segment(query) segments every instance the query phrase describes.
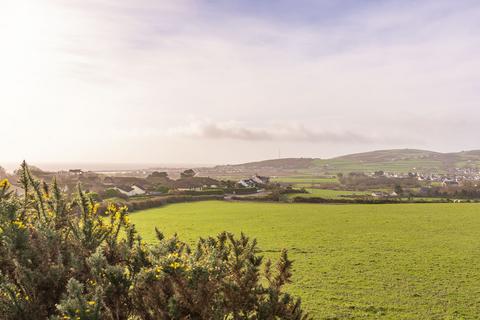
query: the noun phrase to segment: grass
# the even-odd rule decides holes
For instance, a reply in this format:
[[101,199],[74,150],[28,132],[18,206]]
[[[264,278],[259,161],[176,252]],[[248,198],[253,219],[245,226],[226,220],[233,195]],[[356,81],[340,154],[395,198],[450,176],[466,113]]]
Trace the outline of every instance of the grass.
[[294,283],[288,288],[291,292],[302,297],[305,306],[316,319],[472,319],[478,317],[480,307],[480,205],[470,204],[412,204],[390,205],[325,205],[305,204],[237,203],[211,201],[205,202],[179,204],[133,213],[130,218],[147,241],[154,241],[154,225],[170,236],[176,231],[182,239],[192,243],[200,236],[214,235],[224,230],[236,233],[244,232],[257,238],[264,255],[269,258],[277,258],[282,248],[287,248],[294,263]]
[[290,183],[295,184],[312,184],[331,183],[338,183],[338,182],[337,178],[320,177],[310,176],[301,176],[297,177],[293,176],[294,177],[276,177],[271,179],[273,183],[274,182]]
[[352,172],[372,172],[382,170],[388,172],[393,172],[406,173],[417,170],[431,170],[435,172],[442,173],[445,171],[437,168],[442,168],[442,161],[423,159],[412,159],[389,161],[384,160],[364,162],[356,160],[344,159],[332,159],[330,160],[315,160],[313,164],[317,167],[324,167],[325,172],[334,173],[341,172],[345,173]]

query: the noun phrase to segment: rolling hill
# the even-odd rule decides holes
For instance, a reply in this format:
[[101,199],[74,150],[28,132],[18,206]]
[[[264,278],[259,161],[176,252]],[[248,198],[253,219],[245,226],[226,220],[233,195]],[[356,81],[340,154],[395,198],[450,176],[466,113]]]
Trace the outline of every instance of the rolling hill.
[[218,166],[207,169],[205,168],[200,171],[212,175],[229,175],[233,176],[258,173],[268,175],[295,175],[303,174],[308,175],[335,174],[339,172],[371,172],[379,170],[402,173],[416,171],[430,173],[443,173],[448,172],[457,168],[471,168],[480,169],[480,150],[465,151],[454,153],[443,153],[425,150],[409,149],[393,149],[391,150],[382,150],[360,153],[346,155],[329,159],[309,158],[292,158],[276,159],[232,165]]

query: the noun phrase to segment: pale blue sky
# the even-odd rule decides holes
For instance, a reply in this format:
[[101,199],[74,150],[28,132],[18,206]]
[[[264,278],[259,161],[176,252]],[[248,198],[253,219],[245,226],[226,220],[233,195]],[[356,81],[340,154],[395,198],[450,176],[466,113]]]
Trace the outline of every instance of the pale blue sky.
[[446,151],[480,148],[478,141],[480,129],[476,122],[480,115],[478,104],[480,93],[480,3],[476,1],[324,1],[303,0],[289,1],[211,1],[187,0],[169,1],[147,0],[124,1],[106,0],[5,0],[0,7],[0,86],[0,116],[2,120],[0,163],[26,159],[32,162],[54,162],[231,163],[277,157],[279,148],[285,157],[323,157],[381,148],[423,148]]

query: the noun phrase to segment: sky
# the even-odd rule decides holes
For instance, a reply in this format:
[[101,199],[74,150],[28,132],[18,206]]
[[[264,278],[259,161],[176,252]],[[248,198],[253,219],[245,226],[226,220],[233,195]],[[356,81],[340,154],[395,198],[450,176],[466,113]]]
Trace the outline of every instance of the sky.
[[475,0],[374,1],[338,0],[174,0],[2,0],[0,6],[0,163],[27,161],[32,162],[203,164],[237,163],[281,157],[329,157],[368,150],[398,148],[416,148],[447,152],[480,148],[480,2]]

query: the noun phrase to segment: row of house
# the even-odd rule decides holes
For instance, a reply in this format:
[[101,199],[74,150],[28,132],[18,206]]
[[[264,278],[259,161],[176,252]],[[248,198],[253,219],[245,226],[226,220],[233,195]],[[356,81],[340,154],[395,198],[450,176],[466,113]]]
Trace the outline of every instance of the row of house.
[[200,191],[209,188],[209,189],[218,188],[220,185],[220,181],[207,177],[198,177],[193,170],[186,170],[181,174],[181,178],[176,180],[170,179],[166,172],[154,172],[145,178],[133,177],[106,177],[104,180],[104,184],[109,187],[116,190],[125,195],[130,196],[135,196],[147,194],[155,195],[162,193],[157,189],[162,188],[167,190],[188,191]]
[[[462,185],[466,181],[480,181],[480,172],[478,169],[466,168],[462,169],[457,167],[454,172],[447,174],[434,174],[436,173],[429,174],[417,172],[402,173],[398,173],[386,172],[381,175],[388,178],[414,178],[421,182],[434,183],[440,183],[443,187]],[[376,173],[371,173],[371,177],[377,175]]]
[[[155,194],[155,192],[149,191],[149,188],[144,185],[148,183],[148,179],[120,177],[115,178],[111,177],[105,178],[105,184],[110,185],[112,188],[129,197],[148,194]],[[192,177],[187,177],[176,180],[166,180],[165,185],[170,188],[179,191],[201,191],[205,189],[215,189],[221,187],[219,181],[208,177],[198,177],[190,176]],[[250,178],[244,179],[237,182],[237,186],[247,188],[261,188],[269,183],[269,177],[256,175]]]

